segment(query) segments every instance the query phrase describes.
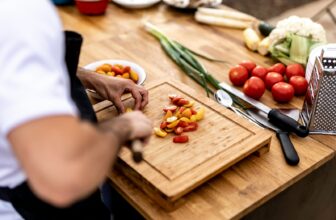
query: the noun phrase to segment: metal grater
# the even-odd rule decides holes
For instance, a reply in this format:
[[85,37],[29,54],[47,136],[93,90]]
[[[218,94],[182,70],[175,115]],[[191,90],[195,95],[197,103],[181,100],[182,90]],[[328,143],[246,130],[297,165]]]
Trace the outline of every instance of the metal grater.
[[[321,54],[321,55],[316,57],[314,65],[312,67],[308,88],[301,113],[300,115],[303,122],[309,129],[310,133],[321,134],[332,134],[336,135],[336,57],[324,57],[325,50],[328,50],[328,48],[323,48]],[[336,54],[336,50],[333,48],[334,51],[329,52],[328,54]]]

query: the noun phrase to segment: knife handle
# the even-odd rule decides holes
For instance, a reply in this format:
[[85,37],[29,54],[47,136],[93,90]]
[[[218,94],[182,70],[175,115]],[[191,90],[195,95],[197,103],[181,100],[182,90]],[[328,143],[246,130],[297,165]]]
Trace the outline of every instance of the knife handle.
[[288,132],[284,131],[278,131],[277,130],[276,135],[279,140],[286,160],[289,165],[296,165],[298,164],[300,160],[298,155],[295,149],[293,144],[290,139]]
[[309,131],[306,126],[301,125],[295,120],[288,116],[283,114],[279,111],[275,109],[272,109],[268,114],[269,121],[275,125],[286,131],[290,132],[294,132],[297,135],[301,137],[305,137],[308,136],[309,132]]
[[143,160],[143,144],[140,140],[136,139],[137,140],[133,140],[131,144],[132,157],[134,161],[134,162],[139,163]]

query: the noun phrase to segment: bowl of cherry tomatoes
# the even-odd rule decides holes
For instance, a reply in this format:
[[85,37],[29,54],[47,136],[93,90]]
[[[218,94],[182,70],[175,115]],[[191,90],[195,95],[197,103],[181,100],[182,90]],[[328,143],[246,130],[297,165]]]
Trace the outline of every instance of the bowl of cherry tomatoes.
[[95,72],[98,74],[106,75],[107,76],[121,78],[128,79],[132,80],[135,84],[142,85],[143,84],[146,78],[146,73],[142,67],[135,63],[130,61],[124,60],[115,60],[109,59],[111,60],[103,60],[94,62],[84,66],[84,68]]

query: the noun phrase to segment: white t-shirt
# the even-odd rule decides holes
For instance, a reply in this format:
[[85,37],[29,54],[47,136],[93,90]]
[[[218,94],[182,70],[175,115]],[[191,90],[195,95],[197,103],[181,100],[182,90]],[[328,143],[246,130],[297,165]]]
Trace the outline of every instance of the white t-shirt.
[[[25,174],[22,170],[17,160],[7,139],[8,133],[14,128],[28,121],[51,115],[77,115],[77,110],[70,97],[70,90],[66,67],[64,61],[64,37],[60,21],[54,7],[49,0],[1,0],[0,3],[0,80],[0,186],[6,186],[12,188],[23,182],[26,178]],[[0,200],[0,220],[6,220],[21,219],[10,204]]]

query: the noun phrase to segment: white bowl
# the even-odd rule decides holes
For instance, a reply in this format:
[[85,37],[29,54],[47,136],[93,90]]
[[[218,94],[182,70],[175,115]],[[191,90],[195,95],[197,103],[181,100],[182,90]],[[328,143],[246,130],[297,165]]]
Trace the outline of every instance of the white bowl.
[[108,60],[102,60],[91,63],[85,66],[84,67],[84,68],[89,70],[96,71],[97,67],[98,67],[104,64],[109,64],[113,65],[118,64],[125,66],[130,66],[132,70],[133,70],[137,73],[139,78],[137,82],[138,85],[142,85],[144,82],[146,78],[146,74],[143,68],[138,65],[138,64],[125,60],[118,60],[110,59]]
[[136,9],[145,8],[149,7],[161,1],[162,0],[113,0],[111,1],[126,8]]

